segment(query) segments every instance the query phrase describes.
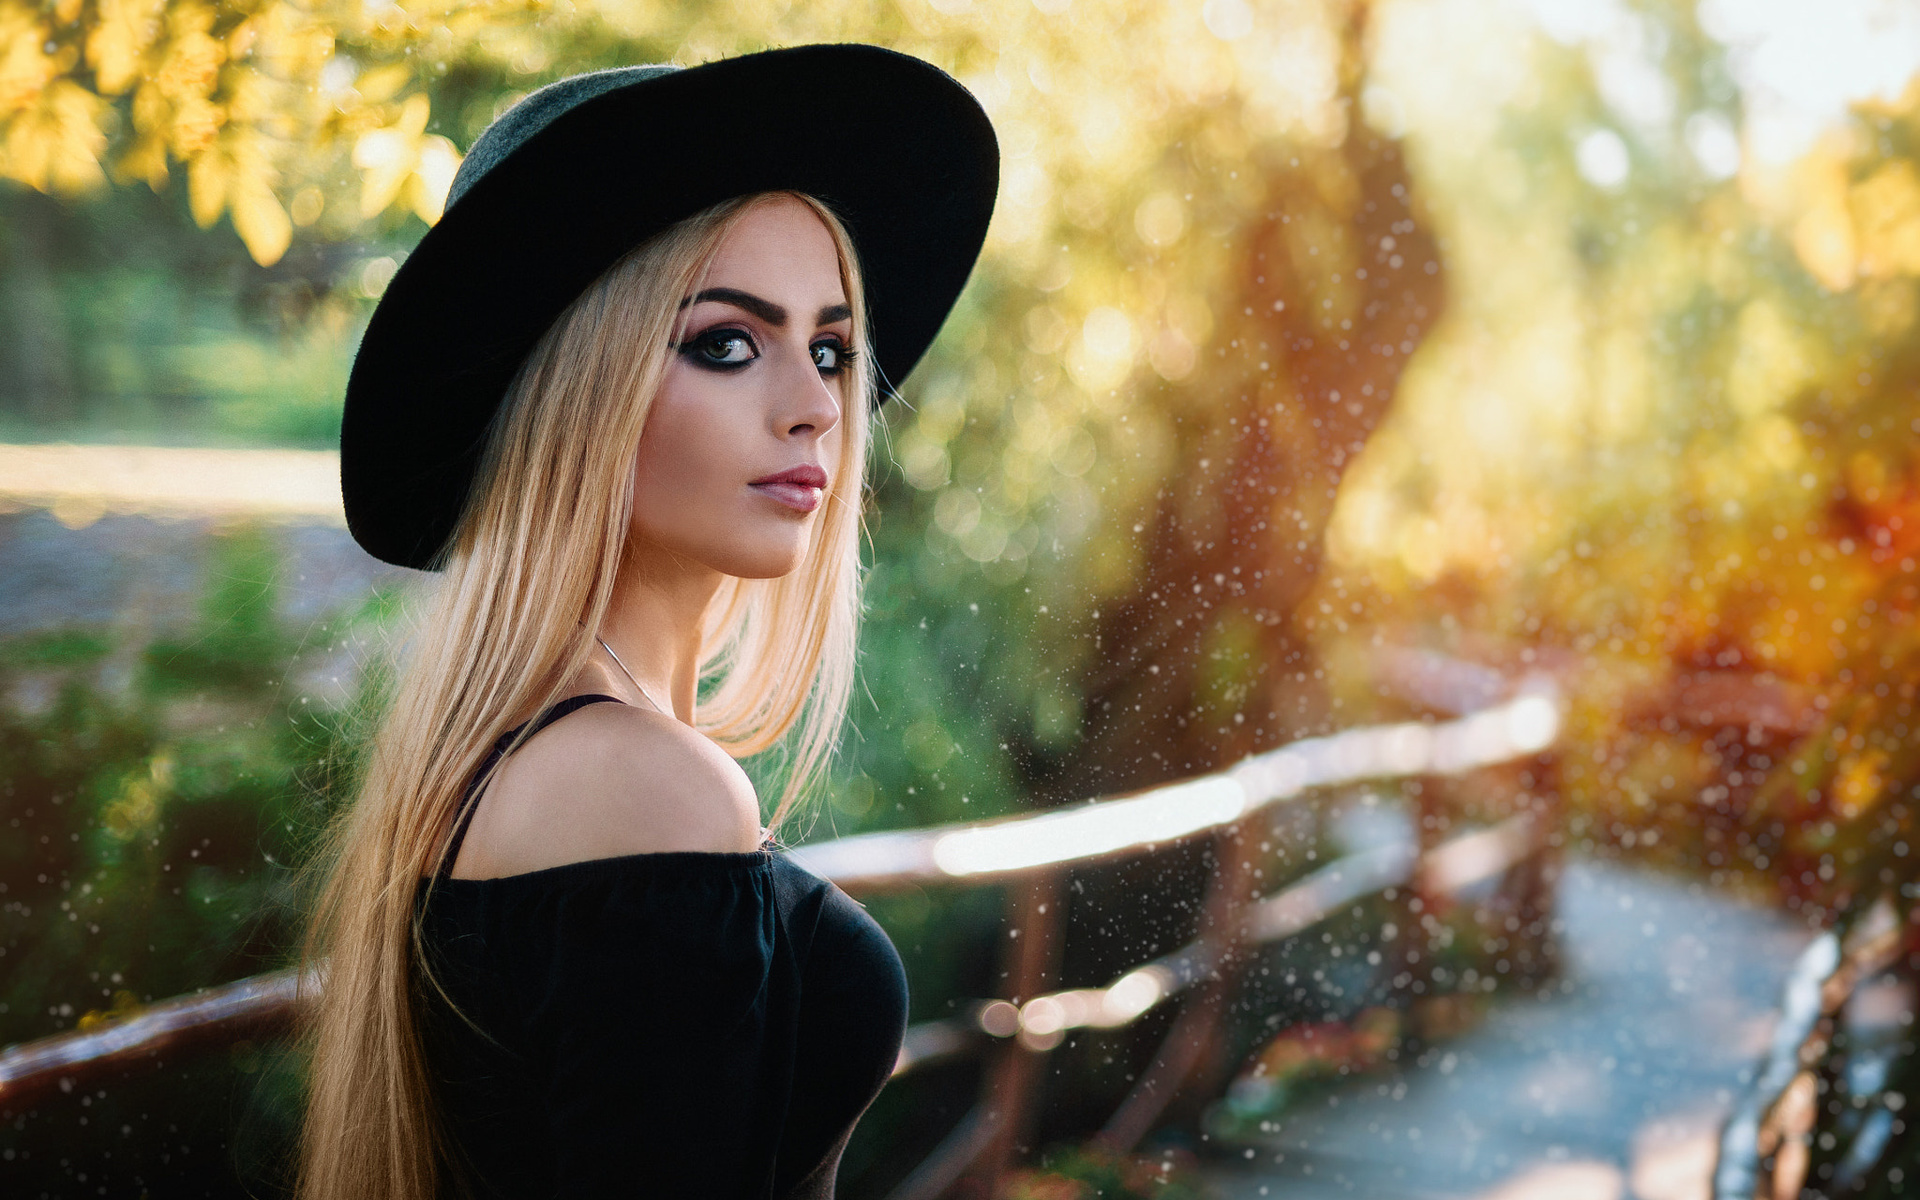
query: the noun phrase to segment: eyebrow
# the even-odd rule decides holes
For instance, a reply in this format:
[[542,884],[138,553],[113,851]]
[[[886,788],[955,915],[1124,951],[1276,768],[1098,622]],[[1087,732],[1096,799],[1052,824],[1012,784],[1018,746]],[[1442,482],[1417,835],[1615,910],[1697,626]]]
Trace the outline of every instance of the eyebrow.
[[[744,291],[725,287],[706,289],[682,301],[680,307],[684,309],[693,304],[712,301],[729,304],[742,309],[776,327],[784,326],[788,319],[788,311],[784,307]],[[825,306],[817,312],[816,322],[819,326],[849,319],[852,314],[850,306],[843,304]]]

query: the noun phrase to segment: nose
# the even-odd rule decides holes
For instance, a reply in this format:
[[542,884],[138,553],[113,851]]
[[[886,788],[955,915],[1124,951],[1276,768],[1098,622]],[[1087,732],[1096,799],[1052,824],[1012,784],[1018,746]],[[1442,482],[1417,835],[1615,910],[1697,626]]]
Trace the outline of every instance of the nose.
[[776,407],[777,430],[787,436],[821,436],[835,428],[841,416],[840,380],[846,376],[823,376],[813,361],[810,347],[802,347],[796,363],[778,381],[780,399]]

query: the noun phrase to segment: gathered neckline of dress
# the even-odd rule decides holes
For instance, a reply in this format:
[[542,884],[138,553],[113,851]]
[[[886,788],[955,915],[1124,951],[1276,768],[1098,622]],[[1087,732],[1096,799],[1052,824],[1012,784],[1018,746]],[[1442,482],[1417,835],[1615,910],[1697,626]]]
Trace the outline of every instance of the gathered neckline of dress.
[[756,850],[741,852],[707,851],[678,851],[646,852],[581,860],[509,875],[480,878],[461,878],[446,874],[433,880],[435,892],[449,884],[461,888],[619,875],[645,870],[664,872],[695,870],[735,871],[764,869],[771,866],[776,851],[770,845]]

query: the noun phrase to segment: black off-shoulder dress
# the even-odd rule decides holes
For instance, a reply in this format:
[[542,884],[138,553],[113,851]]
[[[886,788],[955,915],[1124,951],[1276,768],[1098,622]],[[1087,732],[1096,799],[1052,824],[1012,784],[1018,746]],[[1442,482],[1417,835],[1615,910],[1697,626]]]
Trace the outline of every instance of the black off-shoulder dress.
[[[447,1194],[486,1197],[831,1198],[839,1160],[855,1123],[889,1076],[905,1030],[906,984],[898,954],[880,927],[844,893],[769,849],[751,853],[657,853],[588,861],[492,880],[438,879],[421,893],[424,947],[458,1016],[430,986],[422,992],[429,1068],[457,1162]],[[579,708],[611,697],[581,695],[554,707],[540,727]],[[472,811],[469,803],[456,828],[451,864]]]

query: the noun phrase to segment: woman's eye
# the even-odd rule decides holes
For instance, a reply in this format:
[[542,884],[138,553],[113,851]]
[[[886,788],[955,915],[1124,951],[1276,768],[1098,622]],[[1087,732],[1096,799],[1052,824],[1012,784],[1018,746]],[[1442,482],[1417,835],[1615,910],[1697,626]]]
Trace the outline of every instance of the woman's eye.
[[828,374],[838,374],[852,361],[853,353],[838,341],[824,341],[814,344],[811,348],[813,360],[817,368]]
[[741,366],[757,356],[753,343],[745,333],[735,330],[720,330],[704,334],[689,343],[683,343],[683,351],[701,363],[717,366]]

